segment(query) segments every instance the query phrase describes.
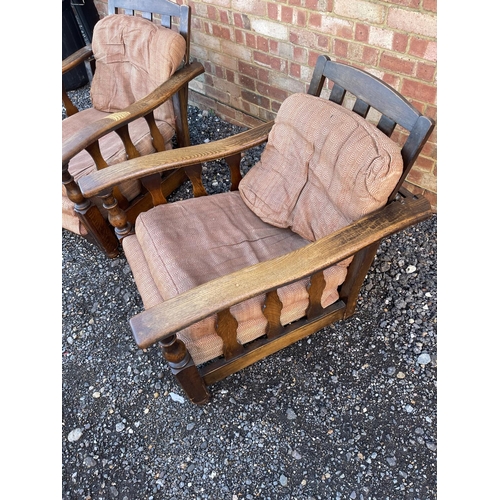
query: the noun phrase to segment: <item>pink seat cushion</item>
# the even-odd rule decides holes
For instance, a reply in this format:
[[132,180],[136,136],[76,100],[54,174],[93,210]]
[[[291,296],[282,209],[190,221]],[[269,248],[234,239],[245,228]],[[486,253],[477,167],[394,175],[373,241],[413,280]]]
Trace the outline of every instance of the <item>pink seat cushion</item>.
[[403,164],[399,146],[371,124],[353,112],[330,101],[305,94],[294,94],[284,101],[278,113],[266,147],[259,162],[251,168],[240,184],[240,193],[247,206],[264,221],[282,228],[289,228],[311,242],[341,228],[384,205],[402,173]]
[[[159,206],[140,215],[136,221],[136,234],[123,239],[123,247],[145,306],[149,308],[165,300],[208,281],[254,264],[274,258],[306,245],[308,242],[288,229],[278,228],[262,221],[243,202],[238,192],[230,192],[206,197],[196,198]],[[199,364],[222,355],[222,342],[215,332],[215,315],[179,332],[178,337],[185,342],[195,362]],[[232,307],[231,311],[238,322],[238,341],[245,343],[265,334],[267,321],[262,312],[265,296],[263,295]],[[302,317],[308,305],[307,287],[309,280],[305,279],[284,287],[277,291],[284,306],[281,320],[284,325]],[[322,297],[322,303],[325,308],[338,299],[337,287],[345,280],[346,263],[329,268],[325,273],[327,285]]]

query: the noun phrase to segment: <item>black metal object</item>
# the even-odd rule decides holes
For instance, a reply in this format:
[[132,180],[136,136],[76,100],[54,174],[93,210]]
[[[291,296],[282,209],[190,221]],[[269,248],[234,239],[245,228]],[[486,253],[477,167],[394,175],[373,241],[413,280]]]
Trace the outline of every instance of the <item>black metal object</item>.
[[95,25],[99,20],[99,15],[97,10],[92,0],[72,0],[71,2],[78,21],[83,32],[84,37],[88,43],[92,41],[93,30]]
[[[72,7],[71,0],[62,0],[62,60],[86,45],[84,38]],[[88,83],[88,75],[84,64],[82,64],[63,75],[63,83],[66,90],[72,90],[80,87]]]

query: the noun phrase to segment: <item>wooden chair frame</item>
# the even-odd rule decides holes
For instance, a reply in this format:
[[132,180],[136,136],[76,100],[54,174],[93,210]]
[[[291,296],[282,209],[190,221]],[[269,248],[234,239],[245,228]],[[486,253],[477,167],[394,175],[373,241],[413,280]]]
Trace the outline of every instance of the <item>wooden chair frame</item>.
[[[402,183],[434,127],[434,121],[422,115],[399,94],[383,82],[361,70],[331,61],[323,55],[318,60],[308,93],[320,97],[326,77],[335,83],[329,99],[341,104],[348,90],[357,97],[353,110],[365,118],[371,106],[382,114],[377,127],[390,137],[398,123],[410,132],[402,150],[404,172],[385,207],[333,233],[284,256],[252,266],[208,282],[170,299],[131,318],[130,323],[137,345],[143,349],[158,343],[176,378],[191,400],[198,405],[207,402],[210,396],[207,387],[235,372],[337,321],[348,318],[354,314],[361,287],[382,239],[430,217],[432,213],[430,203],[423,196],[415,196],[402,187]],[[133,232],[133,226],[114,202],[112,188],[117,182],[154,175],[165,170],[171,170],[221,158],[229,158],[233,181],[232,189],[237,189],[239,171],[236,160],[241,153],[266,141],[273,122],[269,122],[237,135],[210,143],[150,155],[112,166],[81,179],[80,184],[84,197],[99,195],[110,208],[110,219],[120,239]],[[201,367],[195,366],[183,342],[176,337],[176,332],[216,313],[224,345],[224,356]],[[235,321],[229,313],[229,307],[264,293],[266,297],[264,312],[268,322],[266,335],[244,346],[237,342]],[[311,277],[308,308],[305,317],[289,325],[282,326],[280,322],[280,305],[276,289],[306,277]],[[324,309],[320,301],[324,285],[323,270],[353,255],[346,278],[339,291],[339,300]]]
[[[88,232],[88,239],[99,245],[109,257],[116,257],[119,252],[119,242],[114,233],[112,228],[95,205],[83,197],[79,187],[68,170],[69,161],[84,148],[92,157],[98,170],[108,167],[99,149],[98,139],[115,131],[122,141],[129,158],[135,158],[140,155],[131,141],[128,129],[130,123],[139,119],[145,119],[149,126],[156,151],[165,151],[163,139],[153,118],[153,111],[171,98],[175,113],[175,134],[178,147],[190,146],[190,140],[187,114],[189,82],[204,72],[203,64],[196,62],[190,62],[190,35],[191,11],[189,6],[176,4],[165,0],[108,0],[108,15],[123,13],[130,15],[139,15],[151,21],[159,14],[162,26],[170,28],[177,18],[178,31],[186,41],[186,50],[182,64],[171,78],[145,97],[119,112],[114,113],[83,128],[80,132],[62,144],[62,182],[66,189],[68,197],[74,204],[76,213]],[[115,188],[115,194],[119,204],[129,215],[130,220],[134,221],[138,214],[154,205],[150,194],[145,188],[139,197],[129,202]],[[62,61],[62,74],[81,64],[86,64],[91,75],[96,68],[90,43]],[[169,172],[163,176],[161,186],[162,196],[167,196],[187,179],[183,169]],[[68,117],[79,111],[71,101],[63,85],[62,98]],[[201,170],[201,166],[192,166],[191,171]]]

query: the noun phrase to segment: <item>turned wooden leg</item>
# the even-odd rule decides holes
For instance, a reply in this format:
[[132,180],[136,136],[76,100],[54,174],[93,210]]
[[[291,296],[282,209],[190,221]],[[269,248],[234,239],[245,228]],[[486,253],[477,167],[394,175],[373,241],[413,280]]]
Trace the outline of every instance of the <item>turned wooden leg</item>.
[[118,249],[119,245],[118,241],[108,223],[104,218],[97,207],[88,199],[83,196],[79,187],[65,165],[62,172],[62,182],[66,189],[68,198],[74,203],[74,210],[80,220],[87,230],[90,238],[97,243],[106,254],[111,258],[116,257],[119,253]]
[[160,343],[162,352],[179,384],[192,402],[199,405],[207,403],[210,398],[210,394],[207,389],[206,385],[183,342],[177,338],[175,334],[159,342]]

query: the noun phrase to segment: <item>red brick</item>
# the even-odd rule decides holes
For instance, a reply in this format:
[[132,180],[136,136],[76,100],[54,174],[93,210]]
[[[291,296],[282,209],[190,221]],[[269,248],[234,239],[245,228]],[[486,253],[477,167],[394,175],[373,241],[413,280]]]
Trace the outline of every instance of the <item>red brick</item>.
[[307,51],[303,48],[295,46],[293,48],[293,56],[295,61],[300,61],[298,62],[305,63],[307,60]]
[[290,65],[290,75],[297,78],[300,78],[301,74],[301,68],[300,64],[292,63]]
[[215,75],[219,78],[224,78],[224,72],[222,67],[218,66],[216,66],[215,69]]
[[235,83],[235,75],[234,71],[228,70],[226,68],[226,77],[229,82],[234,83]]
[[417,70],[416,75],[419,79],[429,81],[433,81],[436,68],[435,65],[432,65],[424,63],[417,63]]
[[229,29],[229,28],[214,24],[212,27],[213,35],[219,38],[224,38],[222,39],[230,40],[231,38],[231,33]]
[[234,33],[235,33],[235,41],[239,44],[243,45],[245,40],[245,33],[242,31],[238,29],[236,29]]
[[427,10],[432,12],[437,13],[437,0],[423,0],[423,6],[424,10]]
[[355,27],[355,40],[358,41],[362,42],[366,42],[368,41],[369,33],[369,28],[366,24],[357,23]]
[[418,57],[422,58],[424,57],[428,47],[429,42],[426,40],[418,38],[412,37],[410,40],[409,54]]
[[257,36],[257,49],[263,52],[269,52],[269,40],[266,38],[261,36]]
[[241,95],[242,99],[243,99],[251,103],[264,108],[269,109],[270,105],[270,100],[264,96],[261,91],[258,95],[257,93],[248,91],[249,90],[242,89]]
[[366,46],[363,49],[362,62],[368,65],[370,65],[375,66],[377,63],[379,52],[378,50],[372,47]]
[[399,88],[400,82],[400,77],[397,76],[390,73],[385,73],[383,76],[382,80],[388,84],[393,88],[397,90]]
[[312,50],[309,51],[308,60],[308,66],[313,67],[314,67],[319,56],[322,55],[322,54]]
[[402,84],[402,88],[401,93],[406,97],[411,99],[415,99],[423,102],[435,104],[437,91],[436,92],[436,87],[412,80],[404,79]]
[[267,5],[267,9],[269,19],[278,20],[278,6],[276,3],[272,2],[268,2]]
[[255,85],[255,81],[252,79],[244,75],[240,75],[239,78],[239,82],[241,86],[248,90],[250,90],[254,91],[256,87]]
[[256,67],[242,61],[238,61],[238,70],[242,73],[250,77],[255,79],[258,78],[259,72],[259,68]]
[[302,10],[296,10],[295,13],[295,20],[294,24],[297,26],[301,27],[305,27],[307,23],[307,15],[306,11]]
[[392,48],[393,50],[398,52],[405,53],[407,49],[408,45],[408,41],[409,39],[408,35],[401,33],[394,33],[393,40]]
[[422,155],[420,155],[416,164],[421,171],[426,172],[432,172],[434,167],[435,161]]
[[337,39],[335,40],[334,41],[334,52],[336,56],[341,57],[347,57],[348,46],[347,42]]
[[403,73],[409,75],[414,75],[415,64],[414,62],[402,59],[398,57],[391,56],[387,53],[383,53],[381,57],[380,63],[380,67],[386,69],[393,71],[397,73]]
[[[272,86],[257,82],[257,90],[262,96],[266,96],[281,102],[288,96],[287,92]],[[261,107],[266,107],[265,105]]]
[[318,35],[317,39],[317,43],[318,47],[325,49],[329,49],[329,38],[326,36],[322,35]]
[[322,15],[314,13],[309,14],[309,20],[308,24],[310,27],[317,28],[321,28],[322,24]]
[[213,6],[211,5],[207,5],[207,12],[208,18],[214,21],[217,21],[218,19],[218,13],[217,9]]
[[252,34],[248,33],[245,33],[246,45],[247,47],[256,48],[256,36]]
[[300,8],[301,4],[301,0],[289,0],[288,3],[290,5],[299,6]]
[[242,28],[244,27],[243,22],[242,15],[238,13],[234,13],[233,16],[234,23],[236,27]]
[[281,22],[291,24],[293,21],[293,8],[286,6],[282,6],[281,9]]
[[226,103],[230,102],[229,101],[229,95],[225,92],[222,91],[217,88],[216,88],[209,86],[205,87],[206,93],[206,95],[215,99],[218,101]]
[[221,10],[220,12],[219,10],[220,20],[221,22],[227,25],[229,25],[230,24],[229,19],[229,15],[227,11],[223,10]]
[[265,83],[269,83],[269,71],[266,69],[262,68],[258,68],[258,80]]

